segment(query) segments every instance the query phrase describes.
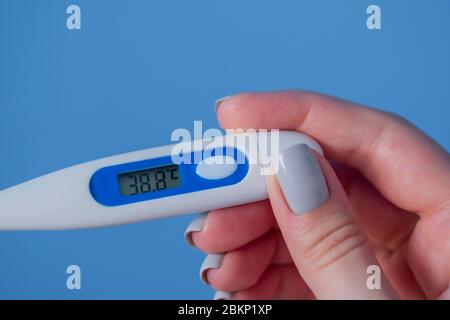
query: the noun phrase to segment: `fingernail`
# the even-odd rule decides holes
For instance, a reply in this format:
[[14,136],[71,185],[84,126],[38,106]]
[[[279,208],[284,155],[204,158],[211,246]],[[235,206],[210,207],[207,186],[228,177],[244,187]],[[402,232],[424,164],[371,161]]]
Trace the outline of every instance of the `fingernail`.
[[195,232],[201,231],[203,230],[207,214],[206,212],[202,213],[191,222],[186,229],[184,235],[185,240],[188,244],[194,248],[195,248],[195,245],[192,239],[192,233]]
[[207,278],[207,270],[212,269],[217,269],[221,266],[224,255],[225,254],[208,254],[202,264],[200,270],[200,278],[204,283],[209,285],[210,284]]
[[307,145],[303,144],[298,144],[286,149],[280,153],[280,165],[277,175],[282,191],[291,210],[295,214],[301,214],[312,210],[318,207],[328,199],[329,193],[327,185],[319,163]]
[[230,95],[228,96],[226,96],[216,100],[215,103],[215,110],[217,113],[218,108],[222,102],[225,102],[223,101],[227,100],[233,96]]
[[221,291],[216,291],[214,296],[213,299],[214,300],[229,300],[231,299],[233,294],[231,292]]

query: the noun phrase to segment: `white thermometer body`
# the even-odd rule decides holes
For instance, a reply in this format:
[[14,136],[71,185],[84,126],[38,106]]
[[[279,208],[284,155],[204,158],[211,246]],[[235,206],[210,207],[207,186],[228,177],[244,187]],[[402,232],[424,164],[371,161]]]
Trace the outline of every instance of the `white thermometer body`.
[[[237,140],[228,144],[229,139],[223,139],[215,148],[231,149],[233,156],[211,154],[210,159],[221,157],[228,162],[219,164],[206,158],[198,163],[186,164],[174,164],[171,156],[174,145],[169,145],[132,152],[91,161],[66,168],[0,191],[0,230],[42,230],[82,228],[114,225],[190,213],[200,212],[267,199],[265,176],[261,174],[261,166],[247,146]],[[294,145],[302,143],[322,154],[321,148],[314,140],[297,132],[279,131],[279,151]],[[189,144],[192,156],[205,151],[206,141],[188,141],[177,145]]]

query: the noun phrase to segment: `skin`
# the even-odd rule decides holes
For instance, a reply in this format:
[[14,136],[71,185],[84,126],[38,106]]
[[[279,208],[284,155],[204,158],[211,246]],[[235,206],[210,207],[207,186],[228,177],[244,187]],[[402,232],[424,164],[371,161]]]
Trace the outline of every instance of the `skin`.
[[[204,230],[192,233],[192,240],[197,248],[207,253],[226,253],[220,268],[208,270],[206,275],[210,284],[217,290],[234,292],[233,299],[392,299],[423,299],[450,298],[450,158],[449,153],[411,124],[396,116],[327,96],[301,91],[264,93],[242,93],[219,102],[217,110],[218,121],[223,128],[257,128],[297,130],[309,135],[322,145],[327,161],[316,153],[330,191],[330,198],[324,205],[299,217],[291,212],[281,191],[275,176],[267,178],[270,200],[212,211],[207,215]],[[367,265],[380,264],[383,276],[382,290],[368,290],[365,286]]]

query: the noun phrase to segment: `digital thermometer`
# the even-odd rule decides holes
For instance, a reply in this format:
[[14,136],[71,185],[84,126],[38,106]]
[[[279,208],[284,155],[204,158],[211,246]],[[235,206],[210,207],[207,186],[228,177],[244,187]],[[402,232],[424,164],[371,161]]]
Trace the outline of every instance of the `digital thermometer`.
[[[257,139],[220,139],[211,146],[211,141],[202,140],[183,142],[176,146],[190,150],[187,158],[197,158],[209,154],[197,163],[175,163],[172,156],[174,145],[170,145],[142,150],[104,158],[69,167],[0,191],[0,230],[36,230],[69,229],[114,225],[190,213],[199,212],[262,200],[268,197],[266,187],[265,176],[261,174],[261,163],[255,158],[257,154],[248,151],[253,149],[247,145],[247,141],[257,141]],[[279,131],[279,151],[296,144],[306,144],[317,152],[322,153],[320,146],[312,139],[298,132]],[[256,142],[256,150],[261,150],[260,142]],[[211,148],[224,151],[216,153],[211,152]]]

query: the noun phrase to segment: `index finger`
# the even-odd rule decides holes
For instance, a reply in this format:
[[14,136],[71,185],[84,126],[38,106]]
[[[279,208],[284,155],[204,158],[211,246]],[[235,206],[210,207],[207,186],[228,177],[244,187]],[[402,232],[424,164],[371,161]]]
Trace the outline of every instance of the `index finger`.
[[302,91],[286,91],[282,92],[258,93],[245,93],[219,100],[217,107],[218,120],[223,128],[285,129],[301,131],[316,139],[323,147],[326,157],[345,163],[361,171],[387,199],[403,209],[425,215],[437,211],[450,203],[450,158],[448,152],[414,126],[397,116],[328,96]]

